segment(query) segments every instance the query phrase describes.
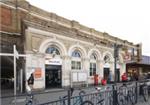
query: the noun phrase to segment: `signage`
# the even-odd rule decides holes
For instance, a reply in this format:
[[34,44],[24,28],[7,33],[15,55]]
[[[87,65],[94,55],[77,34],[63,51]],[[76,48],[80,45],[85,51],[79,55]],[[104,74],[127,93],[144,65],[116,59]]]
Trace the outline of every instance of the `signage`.
[[62,60],[57,58],[47,58],[46,57],[45,64],[58,65],[62,65]]
[[110,64],[109,63],[105,63],[103,67],[106,68],[110,68]]
[[118,63],[116,68],[119,69],[120,69],[120,65]]
[[35,68],[34,75],[35,78],[41,78],[42,76],[42,72],[41,68]]

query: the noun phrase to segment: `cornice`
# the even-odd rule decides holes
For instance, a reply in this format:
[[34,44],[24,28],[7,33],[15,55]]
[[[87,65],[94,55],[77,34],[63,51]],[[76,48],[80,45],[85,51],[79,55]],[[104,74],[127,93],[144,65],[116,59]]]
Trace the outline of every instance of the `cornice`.
[[[92,39],[95,43],[96,44],[105,45],[103,46],[111,47],[113,43],[123,44],[128,47],[132,47],[136,48],[138,46],[132,45],[134,44],[125,40],[123,40],[119,38],[112,36],[105,32],[100,32],[92,28],[87,27],[83,25],[76,21],[67,19],[57,15],[58,14],[48,12],[32,5],[26,1],[25,0],[21,1],[20,1],[13,0],[9,2],[2,2],[1,0],[0,4],[4,5],[13,9],[20,9],[18,10],[23,11],[30,15],[31,17],[35,17],[40,19],[43,20],[44,23],[40,25],[45,28],[47,26],[51,27],[52,24],[55,25],[53,24],[57,25],[57,30],[59,26],[60,27],[64,29],[69,29],[69,33],[74,31],[71,30],[77,30],[78,34],[77,32],[76,34],[83,38],[87,38],[85,39],[90,40]],[[49,23],[52,23],[50,26]],[[66,33],[68,32],[64,32],[62,33]],[[29,20],[32,21],[32,19]]]

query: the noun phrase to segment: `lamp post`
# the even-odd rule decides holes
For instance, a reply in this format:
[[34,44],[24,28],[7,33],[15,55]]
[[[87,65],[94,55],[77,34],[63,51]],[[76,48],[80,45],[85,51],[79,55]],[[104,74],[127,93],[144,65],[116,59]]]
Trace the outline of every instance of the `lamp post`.
[[117,73],[117,60],[119,60],[119,48],[121,48],[123,46],[115,43],[114,46],[114,69],[115,81],[114,81],[116,84],[117,80],[117,75],[116,77]]

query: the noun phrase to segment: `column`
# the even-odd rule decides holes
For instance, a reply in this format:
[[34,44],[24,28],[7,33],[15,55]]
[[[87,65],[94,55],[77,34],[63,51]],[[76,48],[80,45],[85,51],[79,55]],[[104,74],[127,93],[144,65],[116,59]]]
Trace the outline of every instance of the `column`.
[[90,62],[89,58],[83,58],[82,61],[83,66],[82,66],[84,71],[88,72],[87,73],[87,80],[88,78],[87,82],[89,84],[90,83],[89,79],[90,80],[89,74]]
[[70,79],[71,80],[70,74],[71,76],[71,57],[69,56],[63,56],[62,59],[62,87],[70,86],[70,81],[71,83]]

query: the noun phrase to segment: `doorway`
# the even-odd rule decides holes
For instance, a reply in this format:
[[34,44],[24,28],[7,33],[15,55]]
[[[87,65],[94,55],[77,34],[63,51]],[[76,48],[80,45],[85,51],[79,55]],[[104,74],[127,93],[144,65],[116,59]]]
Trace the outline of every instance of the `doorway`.
[[13,57],[7,56],[1,56],[1,62],[2,60],[1,64],[1,68],[0,66],[1,71],[0,78],[1,82],[0,80],[1,85],[0,83],[1,86],[2,91],[3,90],[7,90],[8,89],[13,91],[14,85],[14,76],[13,61]]
[[46,65],[45,68],[46,68],[45,73],[45,80],[46,88],[50,88],[61,87],[61,80],[62,82],[61,77],[61,73],[62,75],[61,70],[61,65]]
[[108,81],[109,77],[110,69],[108,68],[104,68],[104,79]]

